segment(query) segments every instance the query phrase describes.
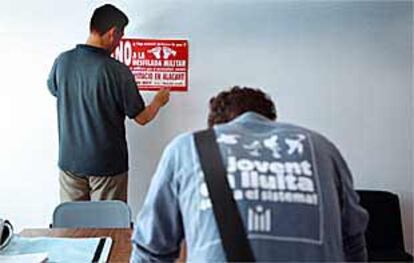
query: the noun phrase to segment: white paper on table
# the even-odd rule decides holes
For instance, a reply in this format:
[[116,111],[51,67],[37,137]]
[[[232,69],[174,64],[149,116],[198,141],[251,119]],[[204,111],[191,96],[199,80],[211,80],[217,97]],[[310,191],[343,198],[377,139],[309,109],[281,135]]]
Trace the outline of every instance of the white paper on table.
[[18,263],[22,262],[29,263],[37,263],[46,262],[46,261],[48,257],[48,254],[45,252],[41,253],[35,253],[16,255],[12,255],[8,256],[0,255],[0,262],[3,263]]

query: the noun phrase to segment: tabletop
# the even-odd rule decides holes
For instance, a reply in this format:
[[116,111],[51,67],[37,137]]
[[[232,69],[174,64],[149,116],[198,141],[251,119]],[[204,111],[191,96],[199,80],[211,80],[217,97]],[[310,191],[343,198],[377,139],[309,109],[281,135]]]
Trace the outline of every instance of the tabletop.
[[72,238],[81,237],[98,237],[107,236],[112,238],[113,242],[111,251],[109,257],[109,262],[129,262],[132,247],[130,239],[132,233],[132,229],[126,228],[81,228],[77,229],[61,228],[52,228],[50,229],[24,229],[20,234],[21,236],[28,237],[37,237],[41,236],[54,237],[74,237]]

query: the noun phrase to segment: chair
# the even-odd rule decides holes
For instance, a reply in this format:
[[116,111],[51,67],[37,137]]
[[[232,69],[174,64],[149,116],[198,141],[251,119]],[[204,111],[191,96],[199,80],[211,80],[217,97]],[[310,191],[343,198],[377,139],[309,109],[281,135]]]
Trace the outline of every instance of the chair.
[[53,215],[53,222],[51,227],[56,228],[131,228],[131,214],[129,206],[124,202],[116,200],[109,200],[107,201],[86,201],[66,202],[59,205],[55,208]]
[[401,261],[412,262],[414,257],[405,251],[399,200],[398,195],[385,191],[363,190],[356,190],[360,197],[360,204],[368,211],[370,218],[365,236],[367,245],[368,255],[368,261]]

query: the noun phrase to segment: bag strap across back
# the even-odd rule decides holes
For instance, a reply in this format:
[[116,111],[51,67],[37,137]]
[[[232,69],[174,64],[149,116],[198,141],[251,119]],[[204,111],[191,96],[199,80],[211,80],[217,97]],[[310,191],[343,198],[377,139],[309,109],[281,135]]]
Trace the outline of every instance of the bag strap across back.
[[227,172],[221,158],[220,150],[216,140],[216,136],[213,128],[195,133],[194,138],[197,151],[200,160],[200,164],[203,171],[212,206],[213,211],[219,231],[224,251],[229,262],[253,262],[254,258],[243,224],[237,205],[233,197],[233,192],[230,188],[227,178]]

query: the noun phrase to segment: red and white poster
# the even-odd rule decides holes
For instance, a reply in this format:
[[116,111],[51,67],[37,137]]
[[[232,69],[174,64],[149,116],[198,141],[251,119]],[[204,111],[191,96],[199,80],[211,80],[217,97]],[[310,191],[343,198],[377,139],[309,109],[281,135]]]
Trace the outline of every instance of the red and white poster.
[[163,87],[170,88],[171,91],[188,91],[188,40],[172,40],[150,39],[127,39],[122,39],[120,43],[113,53],[113,57],[128,66],[134,75],[139,89],[142,90],[158,90]]

